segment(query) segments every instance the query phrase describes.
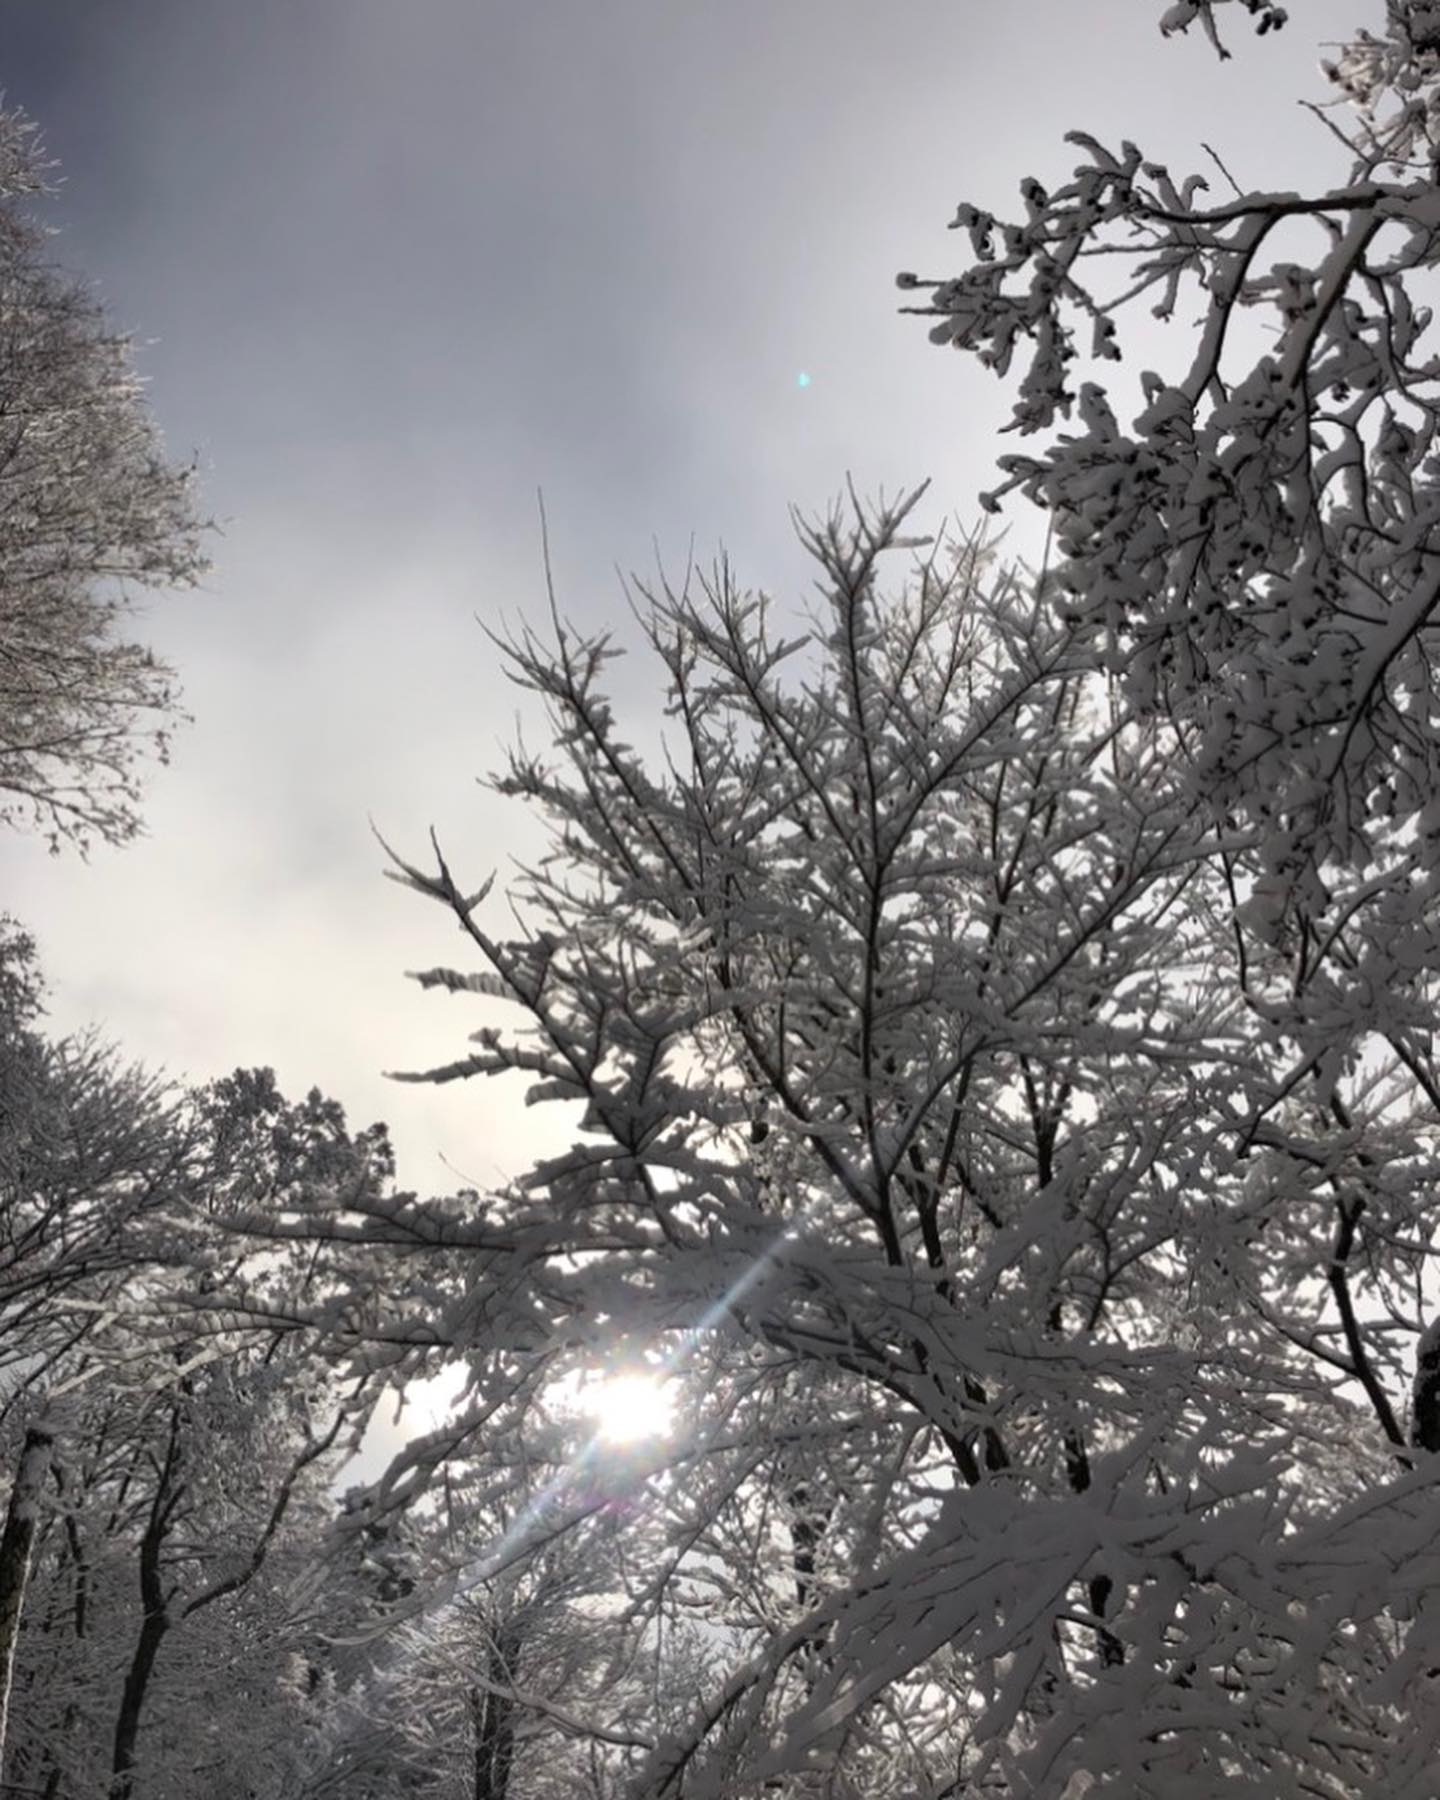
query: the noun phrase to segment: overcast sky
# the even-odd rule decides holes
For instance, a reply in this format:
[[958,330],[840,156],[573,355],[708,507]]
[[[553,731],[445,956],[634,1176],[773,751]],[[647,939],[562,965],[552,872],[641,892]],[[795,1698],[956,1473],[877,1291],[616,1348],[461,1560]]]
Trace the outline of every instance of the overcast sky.
[[[362,1122],[389,1119],[410,1185],[489,1184],[521,1169],[548,1125],[507,1086],[395,1087],[379,1071],[452,1061],[480,1015],[404,981],[403,970],[464,957],[446,916],[383,880],[366,817],[417,858],[431,822],[467,885],[537,843],[523,816],[476,785],[514,731],[517,700],[476,620],[534,614],[544,601],[535,490],[544,487],[561,605],[583,623],[627,620],[616,571],[727,549],[746,583],[798,594],[805,578],[786,510],[822,508],[850,472],[863,490],[934,480],[928,519],[972,519],[1006,413],[1003,390],[899,313],[894,272],[955,273],[961,247],[945,228],[962,198],[1008,210],[1022,174],[1053,182],[1074,166],[1064,130],[1132,138],[1179,173],[1206,166],[1206,140],[1246,186],[1282,188],[1339,174],[1334,145],[1295,101],[1321,97],[1317,42],[1378,19],[1378,0],[1297,0],[1288,30],[1257,42],[1232,6],[1234,60],[1221,66],[1200,40],[1161,42],[1148,0],[75,0],[5,0],[0,9],[0,87],[41,124],[64,177],[56,257],[93,281],[116,323],[136,333],[152,402],[176,458],[199,455],[206,509],[223,524],[205,591],[156,601],[143,634],[179,667],[194,723],[147,789],[148,837],[127,849],[51,859],[37,837],[0,840],[0,900],[40,937],[57,1029],[98,1021],[134,1057],[196,1080],[264,1062],[294,1094],[318,1083]],[[636,706],[654,700],[654,679],[637,666],[616,680]]]

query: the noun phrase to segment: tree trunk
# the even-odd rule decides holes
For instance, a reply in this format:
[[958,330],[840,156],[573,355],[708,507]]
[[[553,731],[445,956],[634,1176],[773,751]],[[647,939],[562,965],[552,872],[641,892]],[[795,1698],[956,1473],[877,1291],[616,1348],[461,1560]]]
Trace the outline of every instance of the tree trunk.
[[473,1777],[473,1800],[507,1800],[514,1755],[514,1702],[505,1691],[514,1679],[513,1660],[520,1646],[516,1633],[502,1631],[490,1648],[488,1659],[488,1684],[485,1690],[472,1685],[469,1696],[474,1738]]
[[491,1712],[494,1696],[473,1686],[468,1690],[473,1736],[473,1769],[472,1800],[492,1800],[491,1763],[492,1743]]
[[176,1479],[179,1462],[180,1414],[177,1406],[171,1413],[169,1437],[139,1554],[139,1580],[143,1619],[124,1685],[113,1744],[110,1800],[131,1800],[134,1781],[135,1753],[146,1695],[159,1648],[172,1622],[167,1606],[161,1571],[161,1556],[171,1516],[185,1489]]
[[53,1446],[53,1432],[43,1419],[28,1428],[7,1509],[3,1535],[0,1539],[0,1789],[3,1787],[9,1704],[15,1656],[37,1522],[39,1498],[49,1471]]
[[129,1800],[133,1790],[135,1755],[144,1703],[158,1651],[169,1626],[169,1619],[163,1609],[158,1612],[146,1612],[125,1682],[115,1731],[110,1792],[110,1800]]

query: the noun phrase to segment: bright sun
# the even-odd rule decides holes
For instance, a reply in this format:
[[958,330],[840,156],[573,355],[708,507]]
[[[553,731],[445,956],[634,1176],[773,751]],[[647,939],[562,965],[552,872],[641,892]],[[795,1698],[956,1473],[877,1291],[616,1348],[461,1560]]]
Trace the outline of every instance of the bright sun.
[[673,1399],[667,1382],[646,1373],[626,1372],[612,1375],[588,1384],[581,1403],[595,1422],[597,1436],[610,1443],[631,1443],[668,1434],[672,1425]]

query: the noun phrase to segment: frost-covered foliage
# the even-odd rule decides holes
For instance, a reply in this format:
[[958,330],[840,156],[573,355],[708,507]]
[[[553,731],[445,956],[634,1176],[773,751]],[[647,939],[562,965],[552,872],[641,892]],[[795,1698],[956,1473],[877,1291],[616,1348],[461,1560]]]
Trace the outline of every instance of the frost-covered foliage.
[[[471,1548],[514,1530],[518,1513],[491,1500],[497,1456],[489,1445],[453,1459],[427,1501],[398,1522],[375,1518],[361,1496],[348,1508],[346,1551],[326,1587],[326,1626],[334,1648],[315,1652],[322,1745],[302,1800],[382,1800],[413,1785],[438,1800],[610,1800],[628,1752],[652,1744],[657,1722],[678,1723],[695,1690],[692,1635],[682,1620],[668,1619],[662,1635],[644,1610],[626,1602],[655,1570],[645,1539],[620,1512],[598,1512],[491,1580],[471,1582],[443,1604],[415,1607]],[[559,1471],[536,1452],[565,1442],[537,1418],[528,1448],[527,1475],[540,1488]]]
[[[1223,60],[1231,54],[1223,43],[1215,16],[1215,6],[1229,4],[1233,0],[1175,0],[1174,4],[1167,4],[1160,21],[1161,32],[1166,35],[1186,31],[1198,23]],[[1286,9],[1267,0],[1239,0],[1254,21],[1256,30],[1261,36],[1284,25],[1289,17]]]
[[139,771],[144,750],[165,754],[168,728],[179,715],[174,673],[148,650],[126,639],[128,612],[138,590],[195,583],[204,569],[190,471],[167,465],[126,342],[109,328],[91,294],[47,260],[44,233],[25,205],[46,190],[46,169],[33,125],[13,110],[0,110],[0,655],[0,823],[38,826],[52,845],[123,842],[139,829]]
[[24,1791],[180,1800],[195,1794],[198,1775],[216,1800],[285,1800],[296,1792],[312,1742],[287,1663],[306,1626],[290,1591],[329,1519],[323,1496],[330,1425],[307,1399],[305,1370],[253,1343],[162,1381],[135,1344],[126,1364],[113,1357],[106,1383],[87,1386],[49,1408],[54,1452],[16,1673],[6,1777]]
[[[314,1564],[333,1513],[324,1494],[347,1445],[348,1407],[362,1396],[339,1388],[336,1346],[295,1328],[295,1307],[322,1308],[335,1276],[324,1246],[263,1255],[216,1221],[242,1204],[258,1210],[321,1183],[349,1194],[389,1166],[383,1127],[349,1137],[340,1110],[317,1093],[298,1106],[283,1101],[268,1071],[247,1071],[191,1094],[126,1069],[97,1038],[51,1041],[41,1029],[41,983],[29,937],[0,921],[0,1471],[6,1529],[0,1551],[0,1670],[15,1673],[0,1731],[4,1788],[64,1800],[83,1793],[190,1800],[200,1772],[216,1800],[294,1800],[317,1736],[286,1669],[316,1628],[295,1596],[296,1577]],[[270,1315],[281,1295],[292,1311]]]
[[[1307,192],[1227,191],[1224,164],[1182,178],[1135,145],[1070,133],[1080,158],[1070,175],[1021,183],[1021,210],[1011,221],[964,203],[952,223],[969,241],[967,267],[951,280],[899,277],[936,320],[931,336],[1018,380],[1013,429],[1043,442],[999,459],[1003,478],[987,505],[1019,491],[1050,514],[1065,605],[1097,631],[1104,662],[1123,677],[1128,703],[1172,720],[1197,794],[1264,831],[1271,863],[1283,881],[1303,863],[1365,862],[1401,821],[1414,830],[1417,862],[1432,867],[1440,841],[1440,701],[1433,670],[1440,591],[1435,433],[1440,385],[1426,274],[1440,254],[1436,161],[1440,132],[1440,8],[1391,0],[1382,34],[1361,33],[1326,66],[1331,94],[1317,112],[1317,149],[1335,159],[1335,177]],[[1118,381],[1126,317],[1139,301],[1175,325],[1174,368]],[[1179,5],[1165,15],[1167,28],[1215,24],[1210,5]]]
[[53,1363],[71,1354],[116,1301],[128,1277],[168,1254],[156,1216],[180,1205],[191,1191],[198,1144],[165,1084],[122,1062],[116,1051],[92,1033],[55,1039],[41,1030],[42,985],[32,939],[0,915],[0,1397],[8,1403],[19,1380],[40,1386]]
[[[475,1247],[465,1292],[428,1321],[467,1355],[476,1400],[462,1432],[577,1362],[647,1353],[688,1376],[685,1428],[647,1464],[646,1520],[671,1548],[663,1592],[709,1626],[727,1669],[630,1773],[636,1800],[745,1794],[1142,1796],[1431,1794],[1440,1720],[1431,1700],[1434,1472],[1424,1363],[1413,1444],[1406,1406],[1433,1258],[1436,1127],[1434,877],[1392,829],[1371,839],[1376,860],[1283,895],[1254,825],[1197,799],[1188,720],[1134,700],[1145,673],[1095,656],[1110,627],[1091,608],[1058,603],[1059,581],[1005,574],[975,541],[932,545],[906,537],[913,498],[803,527],[822,593],[803,637],[721,565],[708,580],[638,591],[636,612],[668,694],[664,754],[643,755],[606,692],[611,643],[564,625],[509,641],[511,672],[548,707],[552,749],[514,755],[498,786],[550,819],[553,849],[510,892],[519,932],[491,926],[487,887],[467,893],[442,857],[396,877],[450,911],[480,964],[421,972],[424,986],[519,1008],[519,1029],[482,1023],[470,1053],[423,1078],[523,1075],[531,1102],[574,1102],[576,1142],[451,1234]],[[380,1498],[446,1454],[440,1433],[404,1458]],[[909,583],[887,594],[881,564],[915,549]]]

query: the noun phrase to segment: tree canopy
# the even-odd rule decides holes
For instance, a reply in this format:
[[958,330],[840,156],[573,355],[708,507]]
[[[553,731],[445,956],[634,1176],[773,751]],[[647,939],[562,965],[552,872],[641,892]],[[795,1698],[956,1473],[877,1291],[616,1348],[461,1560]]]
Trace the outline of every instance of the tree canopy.
[[[1440,1734],[1436,1530],[1440,1453],[1436,1182],[1440,1174],[1440,549],[1429,279],[1440,233],[1440,8],[1399,0],[1329,61],[1316,127],[1338,167],[1310,193],[1211,191],[1226,165],[1180,179],[1135,146],[1079,134],[1073,175],[1024,182],[1015,220],[961,205],[962,273],[901,279],[935,336],[1016,382],[1015,431],[988,510],[1038,505],[1050,535],[1043,567],[1006,563],[993,539],[931,520],[924,488],[796,520],[816,581],[807,606],[746,586],[729,562],[629,585],[630,618],[657,707],[612,680],[621,637],[551,616],[491,641],[545,727],[540,750],[518,741],[491,784],[548,827],[548,849],[501,892],[437,842],[386,872],[448,915],[465,954],[413,979],[473,1010],[467,1042],[408,1081],[496,1080],[555,1118],[554,1151],[491,1195],[401,1188],[383,1126],[357,1132],[318,1090],[295,1104],[259,1069],[178,1094],[125,1073],[93,1044],[45,1040],[29,943],[0,940],[1,1318],[12,1480],[0,1585],[12,1766],[48,1799],[166,1800],[206,1785],[245,1800],[427,1794],[439,1800],[953,1800],[1433,1799]],[[446,1394],[375,1479],[326,1495],[385,1401],[404,1409],[438,1376]],[[667,1397],[631,1434],[585,1424],[585,1386],[606,1370]],[[1138,302],[1175,321],[1176,366],[1125,377],[1124,328]],[[1160,11],[1163,32],[1240,55],[1219,0]],[[245,1703],[200,1726],[190,1712],[227,1674]],[[1287,23],[1269,0],[1240,0],[1260,35]]]
[[[562,626],[511,643],[512,668],[551,710],[553,755],[516,754],[498,783],[552,820],[556,852],[511,890],[522,933],[495,937],[443,861],[398,876],[452,911],[484,966],[420,972],[423,985],[517,1004],[522,1028],[482,1025],[473,1052],[429,1079],[522,1073],[532,1101],[581,1104],[576,1142],[490,1208],[481,1288],[436,1322],[468,1356],[487,1404],[573,1362],[644,1350],[695,1384],[673,1459],[686,1476],[656,1502],[674,1545],[743,1544],[765,1598],[759,1613],[726,1579],[719,1611],[736,1659],[687,1727],[659,1743],[635,1778],[636,1795],[738,1794],[780,1779],[839,1793],[1060,1792],[1213,1793],[1220,1772],[1267,1794],[1424,1791],[1435,1729],[1411,1688],[1429,1666],[1423,1624],[1433,1474],[1406,1420],[1410,1360],[1422,1329],[1437,1070],[1403,1016],[1431,979],[1390,980],[1394,1017],[1362,1004],[1354,959],[1312,967],[1296,995],[1293,945],[1239,917],[1265,870],[1251,835],[1196,801],[1177,728],[1131,703],[1054,586],[999,569],[977,540],[916,544],[913,496],[804,527],[823,597],[800,638],[723,566],[689,590],[641,591],[639,617],[668,689],[665,759],[642,757],[604,692],[609,643]],[[1363,966],[1370,915],[1354,901],[1349,942]],[[909,584],[886,588],[884,559],[911,554]]]
[[194,584],[206,568],[190,470],[168,464],[132,364],[129,341],[112,330],[86,288],[55,265],[46,254],[47,235],[27,207],[46,192],[47,170],[34,125],[13,109],[0,111],[0,590],[0,822],[38,827],[53,846],[125,841],[139,829],[140,767],[147,747],[164,757],[171,725],[180,717],[174,673],[148,650],[126,638],[129,613],[142,590]]
[[[516,753],[497,785],[550,820],[553,850],[510,890],[518,936],[440,855],[396,876],[453,913],[481,966],[420,971],[424,985],[521,1009],[423,1078],[523,1075],[531,1101],[577,1104],[575,1143],[487,1208],[484,1273],[447,1326],[484,1396],[536,1390],[535,1365],[642,1351],[692,1378],[691,1413],[657,1481],[677,1593],[742,1544],[766,1599],[721,1582],[729,1670],[633,1773],[635,1796],[794,1793],[1426,1794],[1433,1785],[1433,1331],[1436,895],[1434,371],[1419,287],[1435,253],[1433,113],[1440,54],[1428,8],[1399,4],[1333,61],[1320,125],[1341,148],[1339,178],[1308,193],[1223,194],[1082,133],[1073,177],[1024,183],[1015,222],[961,205],[970,264],[951,280],[901,276],[945,342],[1018,379],[1014,427],[1041,447],[1004,456],[991,510],[1023,495],[1051,524],[1043,570],[1002,570],[979,539],[915,541],[914,496],[803,525],[822,599],[803,623],[720,567],[680,589],[641,584],[632,598],[665,691],[664,749],[610,698],[611,639],[555,620],[504,645],[514,676],[548,708],[551,750]],[[1200,321],[1174,372],[1101,382],[1137,300]],[[1167,8],[1164,30],[1198,25],[1228,54],[1210,5]],[[910,552],[909,581],[886,587],[881,563]],[[1261,33],[1285,22],[1280,8],[1246,4]]]

